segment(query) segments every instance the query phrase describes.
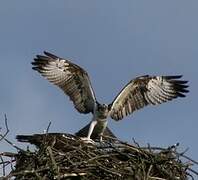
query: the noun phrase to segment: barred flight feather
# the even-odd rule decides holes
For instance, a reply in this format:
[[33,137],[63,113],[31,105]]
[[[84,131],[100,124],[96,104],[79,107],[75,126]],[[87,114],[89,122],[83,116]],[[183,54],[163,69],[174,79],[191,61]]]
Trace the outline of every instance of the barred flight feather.
[[190,92],[186,89],[189,85],[185,85],[188,81],[177,80],[182,77],[181,75],[173,76],[151,76],[145,75],[147,76],[142,76],[135,79],[129,82],[121,91],[109,106],[111,118],[115,120],[120,120],[124,117],[132,113],[137,110],[146,106],[150,104],[153,105],[157,105],[171,100],[178,97],[185,97],[185,93]]
[[81,113],[86,113],[93,112],[94,105],[96,101],[95,95],[90,82],[87,72],[83,69],[77,65],[69,61],[62,58],[60,58],[50,53],[46,52],[44,52],[45,56],[41,55],[37,55],[37,56],[32,63],[33,67],[34,70],[38,71],[38,72],[52,83],[60,88],[64,91],[64,93],[68,95],[73,102],[75,106],[76,109]]

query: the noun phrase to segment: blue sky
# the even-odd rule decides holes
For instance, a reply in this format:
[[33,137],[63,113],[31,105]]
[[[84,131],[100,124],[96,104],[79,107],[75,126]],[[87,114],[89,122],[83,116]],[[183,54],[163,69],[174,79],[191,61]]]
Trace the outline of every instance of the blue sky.
[[[0,103],[0,127],[4,127],[4,113],[7,114],[10,132],[7,137],[13,142],[16,134],[42,133],[51,120],[50,132],[62,132],[73,133],[77,131],[90,121],[91,116],[79,114],[74,108],[71,101],[62,92],[31,69],[31,62],[35,55],[40,54],[45,50],[69,59],[78,64],[88,71],[98,100],[102,103],[110,103],[126,83],[137,76],[146,74],[157,75],[168,75],[183,74],[185,79],[190,81],[189,93],[186,98],[177,100],[158,106],[145,108],[118,122],[109,119],[109,126],[118,137],[125,141],[132,142],[132,138],[142,145],[150,144],[156,146],[166,147],[179,142],[181,151],[189,148],[187,155],[198,161],[198,146],[197,142],[198,128],[197,94],[198,90],[197,74],[198,60],[198,25],[197,21],[198,13],[198,1],[170,0],[165,1],[149,0],[136,1],[128,0],[123,1],[113,0],[103,0],[97,1],[89,0],[79,1],[75,0],[43,1],[38,0],[30,1],[21,0],[17,1],[6,0],[0,2],[0,80],[1,84]],[[6,143],[0,143],[1,151],[12,150]],[[17,143],[20,147],[25,146]]]

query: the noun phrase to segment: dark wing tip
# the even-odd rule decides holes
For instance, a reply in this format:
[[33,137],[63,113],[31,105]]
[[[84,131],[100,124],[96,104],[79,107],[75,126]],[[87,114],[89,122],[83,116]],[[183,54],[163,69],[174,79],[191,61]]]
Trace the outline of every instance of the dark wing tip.
[[44,65],[47,61],[47,59],[43,58],[45,59],[38,57],[36,58],[34,58],[34,59],[31,63],[33,67],[32,68],[32,69],[37,70],[37,68],[42,67],[42,65]]
[[171,76],[164,76],[165,79],[169,80],[173,79],[171,80],[176,79],[180,79],[180,78],[184,76],[182,75],[173,75]]
[[36,55],[36,56],[31,63],[33,65],[32,69],[39,71],[38,70],[43,68],[41,67],[47,66],[45,65],[52,61],[57,60],[58,57],[52,54],[45,51],[44,50],[44,55]]
[[177,97],[181,97],[182,98],[186,97],[186,95],[182,93],[178,92],[177,93]]
[[38,59],[34,59],[31,63],[33,65],[37,65],[38,63]]
[[189,86],[187,83],[189,82],[185,80],[175,80],[181,78],[182,76],[183,75],[178,75],[176,76],[166,76],[166,79],[171,83],[172,83],[173,86],[176,92],[177,97],[186,97],[185,93],[187,93],[190,91],[187,89]]
[[[189,82],[185,80],[186,81],[182,80],[179,80],[180,85],[181,84],[185,84]],[[177,81],[176,80],[176,82],[177,82]]]
[[38,67],[32,67],[33,70],[38,70]]
[[49,57],[53,59],[61,59],[59,57],[53,54],[46,51],[44,51],[44,54]]

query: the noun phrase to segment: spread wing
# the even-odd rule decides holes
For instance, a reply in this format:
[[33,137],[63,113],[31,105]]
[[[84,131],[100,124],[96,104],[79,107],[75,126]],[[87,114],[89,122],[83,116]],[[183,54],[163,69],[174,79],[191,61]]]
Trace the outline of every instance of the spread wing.
[[73,63],[68,60],[63,59],[56,56],[47,52],[44,52],[45,56],[39,55],[36,56],[36,57],[32,63],[33,67],[33,69],[39,72],[44,77],[49,80],[49,81],[63,90],[65,94],[67,94],[73,102],[75,106],[76,109],[81,113],[86,113],[93,112],[96,100],[95,95],[90,82],[89,77],[86,71],[77,65]]
[[145,75],[147,76],[142,76],[135,79],[129,82],[121,91],[110,105],[109,104],[110,114],[111,118],[115,120],[120,120],[124,117],[128,115],[133,113],[133,112],[150,104],[153,105],[157,105],[171,100],[178,97],[185,97],[185,93],[190,92],[185,88],[189,87],[185,84],[189,81],[178,80],[183,76],[151,76]]

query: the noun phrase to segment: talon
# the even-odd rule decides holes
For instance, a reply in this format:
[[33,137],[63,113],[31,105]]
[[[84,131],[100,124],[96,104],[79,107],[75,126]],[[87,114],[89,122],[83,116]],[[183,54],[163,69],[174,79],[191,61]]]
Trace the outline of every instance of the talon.
[[102,142],[103,142],[103,138],[101,134],[99,137],[99,141]]
[[87,137],[81,137],[80,139],[86,143],[96,144],[95,143],[92,139],[91,139]]

